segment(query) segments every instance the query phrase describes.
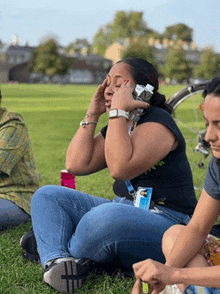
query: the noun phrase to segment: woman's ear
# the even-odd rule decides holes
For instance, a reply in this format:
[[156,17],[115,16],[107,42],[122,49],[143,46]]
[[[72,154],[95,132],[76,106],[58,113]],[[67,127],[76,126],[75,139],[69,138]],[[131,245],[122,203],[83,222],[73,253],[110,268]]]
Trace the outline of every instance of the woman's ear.
[[204,111],[204,102],[200,104],[199,107],[202,112]]

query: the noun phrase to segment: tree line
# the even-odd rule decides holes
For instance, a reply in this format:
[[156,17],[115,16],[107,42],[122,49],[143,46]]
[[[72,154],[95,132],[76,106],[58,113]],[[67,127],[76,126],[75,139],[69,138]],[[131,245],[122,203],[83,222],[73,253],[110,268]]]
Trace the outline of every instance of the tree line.
[[[129,11],[131,12],[118,11],[111,22],[98,29],[91,44],[85,39],[77,39],[65,48],[66,53],[80,53],[85,50],[89,53],[95,53],[104,56],[106,49],[116,41],[125,47],[122,53],[122,58],[131,57],[138,57],[146,59],[154,65],[162,78],[174,79],[178,82],[188,81],[192,77],[206,79],[210,79],[214,76],[220,74],[220,60],[219,55],[214,52],[212,48],[205,48],[201,55],[201,61],[199,65],[194,65],[186,59],[185,51],[182,46],[178,45],[178,41],[189,43],[193,41],[193,29],[182,23],[179,23],[172,26],[167,26],[162,34],[148,27],[143,18],[143,12]],[[33,53],[29,66],[30,70],[37,73],[42,73],[51,77],[57,74],[66,74],[73,61],[64,56],[59,53],[57,40],[50,38],[39,45]],[[163,65],[159,64],[155,56],[155,48],[149,45],[150,37],[161,42],[165,39],[172,41],[173,46],[168,47],[168,52]]]

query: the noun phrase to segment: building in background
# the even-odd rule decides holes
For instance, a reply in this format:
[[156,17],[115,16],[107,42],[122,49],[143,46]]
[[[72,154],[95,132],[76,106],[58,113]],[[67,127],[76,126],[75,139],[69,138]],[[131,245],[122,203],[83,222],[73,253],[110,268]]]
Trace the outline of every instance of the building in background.
[[[83,50],[82,54],[67,54],[64,47],[59,46],[59,53],[66,56],[71,59],[75,60],[74,64],[71,67],[66,75],[57,75],[52,78],[52,82],[64,84],[65,83],[83,83],[81,84],[101,83],[107,74],[112,65],[112,61],[108,59],[98,55],[92,54],[87,54],[87,51]],[[29,46],[27,41],[24,46],[19,44],[19,40],[17,35],[15,35],[12,40],[11,44],[5,48],[4,55],[5,61],[0,63],[0,82],[6,82],[10,81],[22,83],[45,83],[49,82],[49,78],[42,74],[34,73],[30,73],[28,67],[28,63],[31,57],[32,53],[36,48]]]
[[[201,61],[201,55],[203,51],[203,50],[199,49],[197,45],[194,42],[188,43],[180,40],[175,43],[173,40],[164,39],[161,43],[159,39],[149,38],[148,43],[148,45],[154,47],[155,57],[158,63],[162,65],[165,63],[165,59],[168,52],[169,48],[177,46],[181,46],[185,51],[186,57],[187,60],[191,62],[195,65],[199,64]],[[121,43],[116,42],[112,44],[106,49],[105,54],[104,56],[109,59],[112,60],[113,64],[122,59],[123,52],[129,44],[129,42],[125,40],[124,45],[120,44]]]
[[122,46],[119,42],[115,42],[106,49],[104,57],[109,59],[112,60],[113,64],[114,64],[120,60],[121,60],[122,52],[124,48],[124,46]]
[[[107,74],[112,65],[121,60],[123,51],[129,44],[128,40],[124,40],[123,44],[116,42],[107,48],[104,57],[96,54],[89,54],[88,48],[84,48],[79,52],[66,52],[65,47],[59,46],[59,53],[75,61],[65,76],[57,75],[52,78],[52,82],[64,84],[65,83],[83,83],[81,84],[101,83]],[[27,41],[23,47],[19,43],[18,35],[15,35],[12,40],[11,44],[0,49],[0,57],[5,56],[0,59],[0,82],[5,82],[12,81],[22,83],[29,83],[27,82],[36,83],[46,83],[51,80],[45,75],[34,73],[30,73],[28,69],[28,63],[31,57],[33,51],[36,47],[29,46]],[[154,47],[155,57],[159,65],[163,65],[167,54],[170,48],[177,46],[181,46],[185,50],[186,58],[189,61],[194,65],[198,65],[201,61],[201,57],[203,50],[197,47],[197,46],[194,42],[188,43],[180,40],[176,42],[164,38],[162,42],[159,39],[149,38],[148,45]]]

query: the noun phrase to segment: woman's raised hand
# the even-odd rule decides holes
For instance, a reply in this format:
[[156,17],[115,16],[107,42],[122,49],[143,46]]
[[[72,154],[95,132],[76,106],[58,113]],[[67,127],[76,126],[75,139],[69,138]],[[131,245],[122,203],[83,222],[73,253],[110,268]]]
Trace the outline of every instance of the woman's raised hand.
[[123,110],[127,111],[131,111],[138,108],[148,108],[150,105],[148,103],[138,100],[134,100],[132,94],[134,90],[131,81],[124,81],[121,86],[114,94],[112,98],[111,108],[114,109],[114,108]]
[[94,115],[100,116],[102,113],[106,112],[105,102],[104,93],[107,83],[107,79],[105,79],[102,84],[99,85],[98,88],[91,101],[90,106],[88,110],[88,113]]

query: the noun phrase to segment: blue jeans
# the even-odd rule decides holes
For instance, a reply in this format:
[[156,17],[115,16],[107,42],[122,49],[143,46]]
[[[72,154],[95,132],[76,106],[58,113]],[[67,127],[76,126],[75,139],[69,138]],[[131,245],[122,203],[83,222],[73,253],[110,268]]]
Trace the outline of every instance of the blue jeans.
[[161,248],[161,242],[164,232],[171,226],[175,224],[182,223],[186,224],[190,221],[190,216],[184,214],[161,206],[155,206],[154,210],[148,211],[134,207],[132,201],[118,197],[112,201],[90,195],[64,187],[58,186],[43,186],[34,195],[31,204],[31,210],[33,229],[35,234],[42,265],[44,266],[47,261],[55,258],[72,256],[76,258],[89,258],[97,262],[113,262],[116,258],[123,267],[130,269],[133,263],[149,258],[162,262],[166,262],[165,261]]
[[0,231],[7,229],[10,227],[15,226],[17,226],[28,220],[30,217],[25,211],[20,208],[14,203],[6,199],[0,198]]
[[189,286],[185,289],[184,294],[220,294],[220,288],[203,287],[191,285]]

